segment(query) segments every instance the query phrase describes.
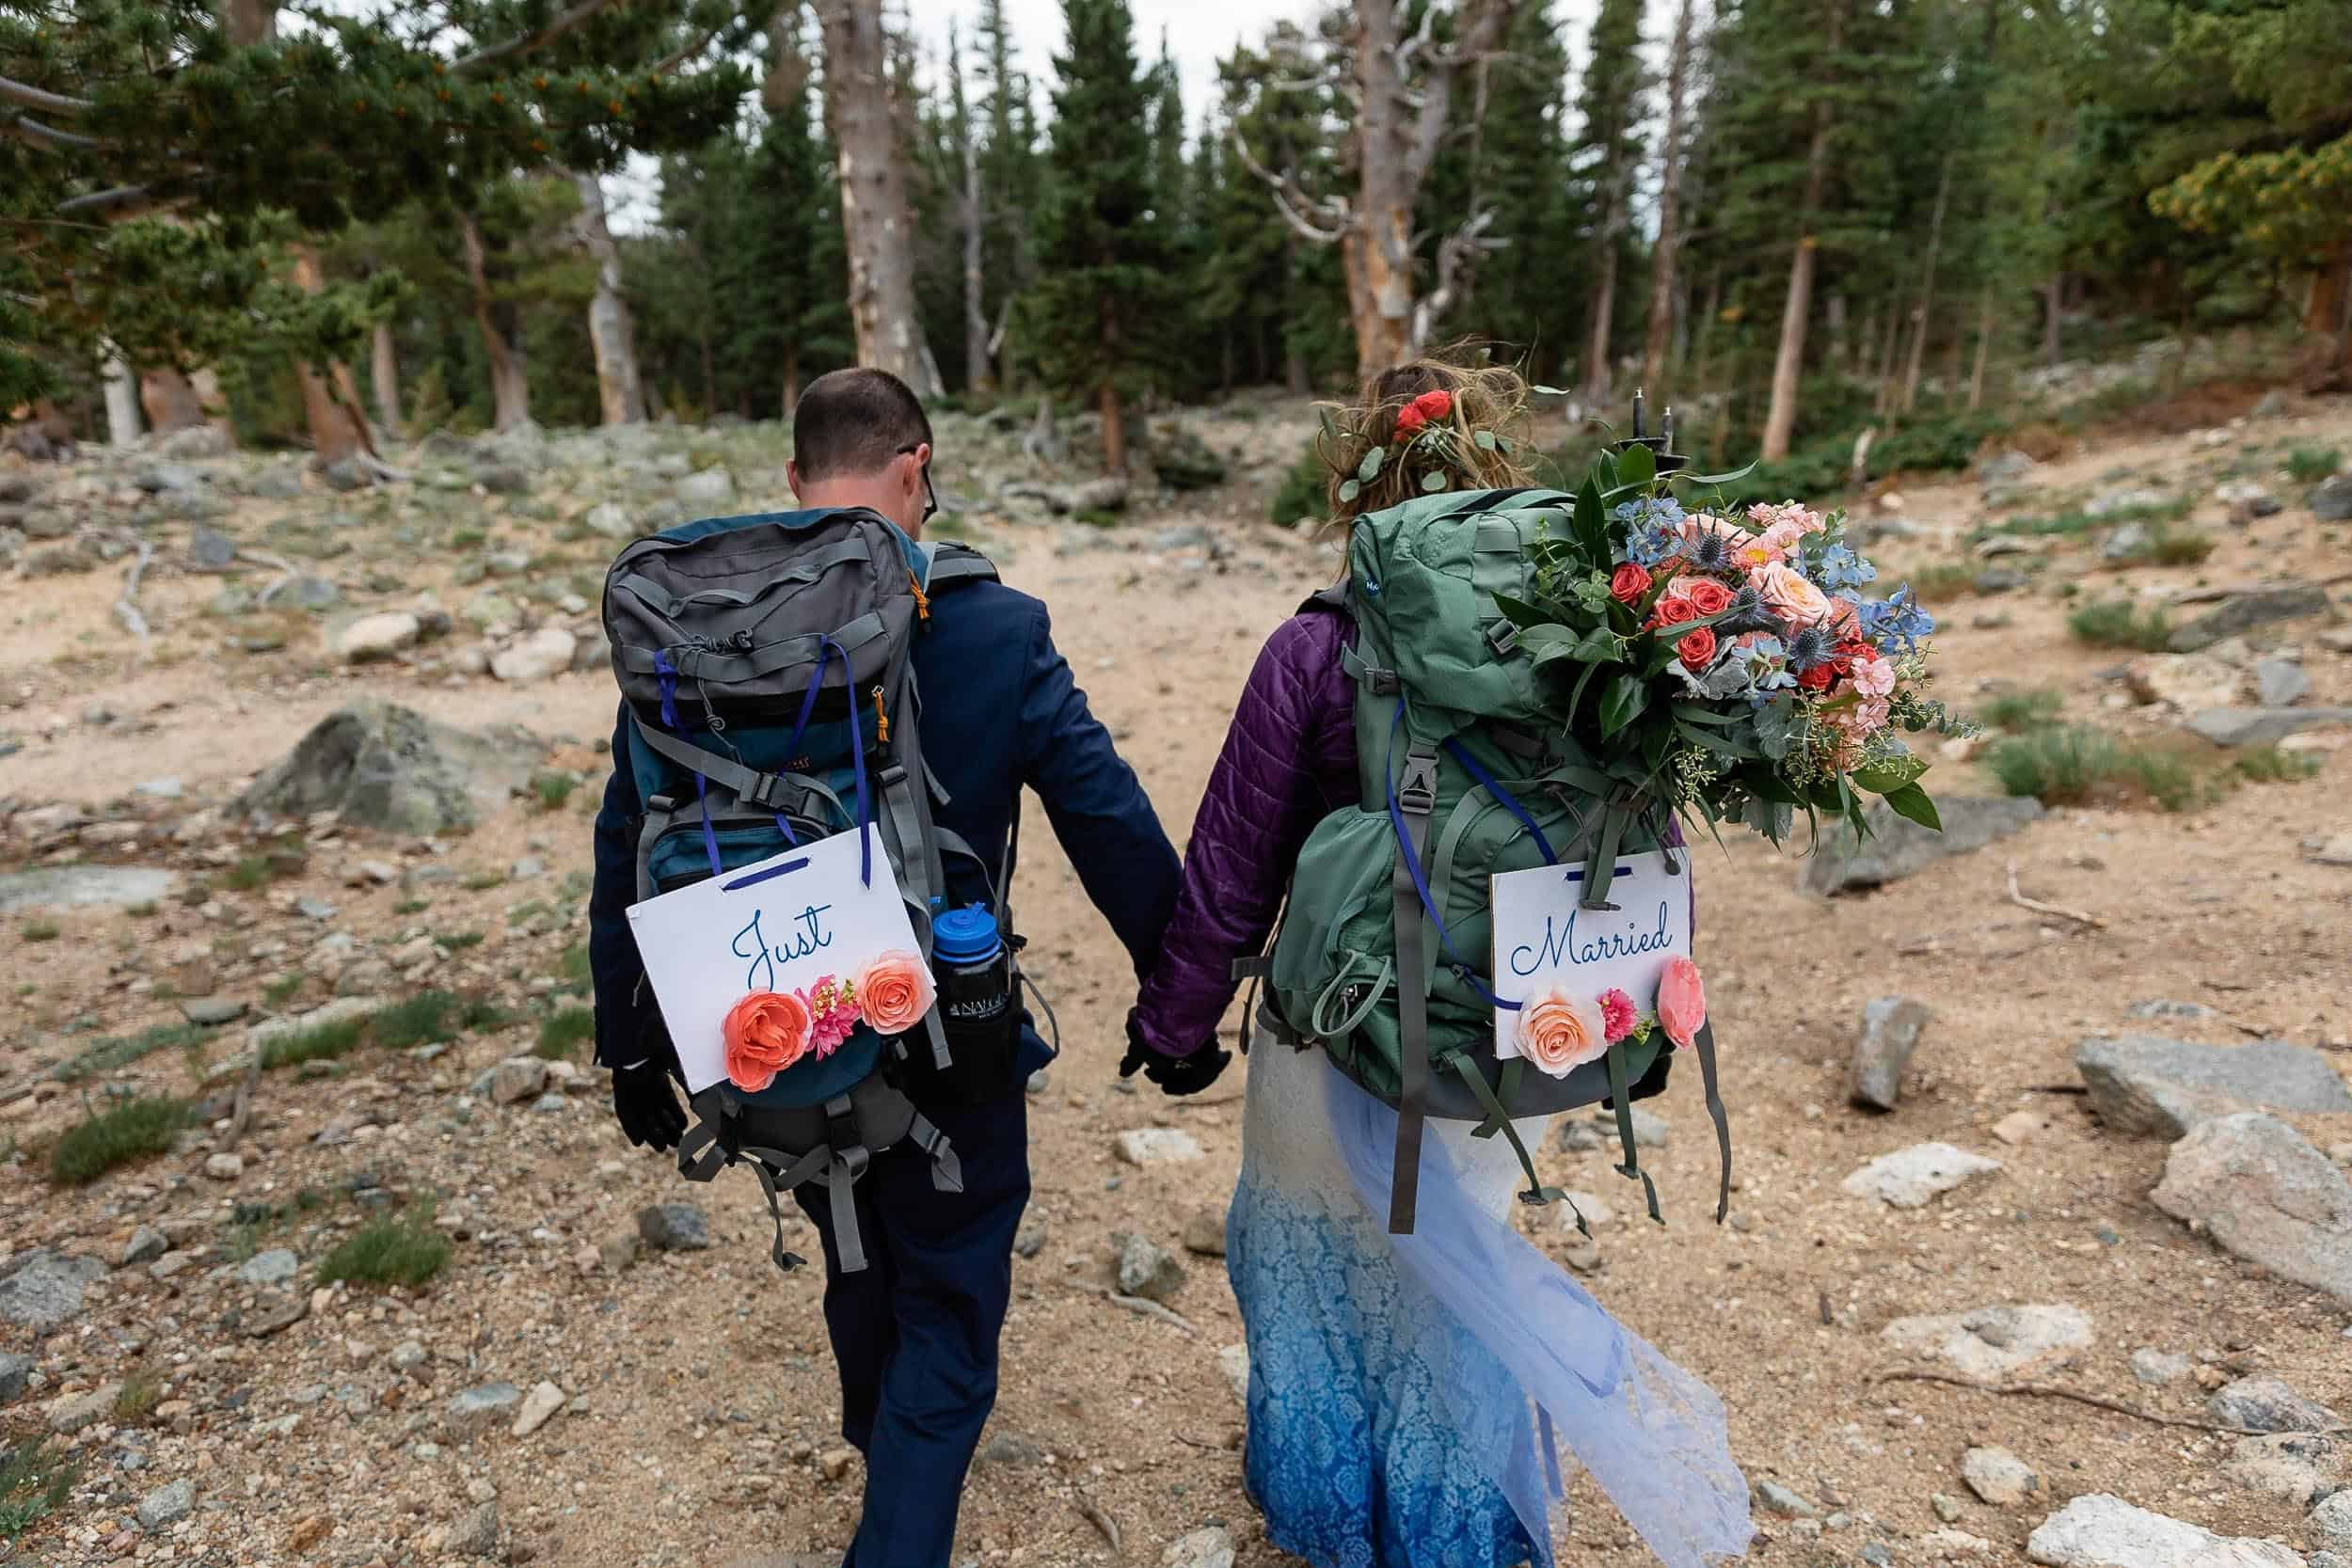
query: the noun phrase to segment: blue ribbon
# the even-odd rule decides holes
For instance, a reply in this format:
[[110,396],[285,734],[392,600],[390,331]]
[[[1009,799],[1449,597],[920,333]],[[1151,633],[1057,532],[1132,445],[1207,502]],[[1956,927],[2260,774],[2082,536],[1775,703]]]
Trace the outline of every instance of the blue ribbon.
[[1532,816],[1500,783],[1459,744],[1458,739],[1451,737],[1444,742],[1444,748],[1466,771],[1518,820],[1534,839],[1548,865],[1557,865],[1559,860],[1548,839]]
[[[660,693],[660,709],[663,724],[681,739],[686,738],[675,698],[679,674],[664,651],[656,651],[655,661]],[[702,833],[710,873],[715,878],[722,874],[723,868],[708,808],[707,779],[699,770],[694,775],[700,810]]]
[[1434,902],[1425,873],[1413,847],[1410,833],[1405,821],[1396,787],[1395,743],[1406,715],[1406,701],[1400,698],[1392,721],[1385,771],[1388,810],[1401,854],[1422,904],[1438,934],[1444,952],[1452,959],[1454,975],[1496,1009],[1511,1011],[1520,1010],[1521,1004],[1502,999],[1479,978],[1473,967],[1460,955]]

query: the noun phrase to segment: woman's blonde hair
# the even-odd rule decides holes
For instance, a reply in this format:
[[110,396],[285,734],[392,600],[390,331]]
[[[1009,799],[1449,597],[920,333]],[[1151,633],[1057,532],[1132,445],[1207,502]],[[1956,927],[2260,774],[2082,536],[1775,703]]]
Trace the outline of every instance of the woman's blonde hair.
[[[1524,486],[1533,479],[1518,458],[1531,388],[1514,368],[1486,363],[1482,347],[1465,342],[1408,361],[1368,379],[1355,404],[1326,405],[1326,420],[1315,449],[1327,468],[1327,512],[1335,527],[1422,494],[1430,472],[1443,472],[1451,490],[1475,490]],[[1451,394],[1452,411],[1445,420],[1456,438],[1450,442],[1418,442],[1400,452],[1396,439],[1397,418],[1418,398],[1439,389]],[[1371,482],[1359,482],[1352,498],[1343,499],[1342,491],[1357,476],[1368,451],[1376,447],[1388,449],[1388,458]],[[1476,431],[1490,431],[1497,443],[1490,447],[1478,443]]]

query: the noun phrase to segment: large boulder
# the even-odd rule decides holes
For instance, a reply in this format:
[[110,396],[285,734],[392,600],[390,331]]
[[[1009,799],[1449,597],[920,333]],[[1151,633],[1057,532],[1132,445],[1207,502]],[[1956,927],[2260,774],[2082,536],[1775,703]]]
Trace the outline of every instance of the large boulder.
[[2029,1561],[2050,1568],[2303,1568],[2303,1559],[2281,1545],[2249,1538],[2226,1538],[2197,1526],[2141,1509],[2106,1493],[2078,1496],[2032,1532],[2026,1546]]
[[2352,725],[2352,706],[2246,707],[2232,706],[2197,712],[2186,726],[2207,741],[2221,747],[2271,746],[2303,730],[2334,725]]
[[527,782],[543,751],[537,740],[518,729],[474,733],[434,722],[410,709],[379,701],[365,701],[337,711],[312,728],[289,755],[261,776],[234,803],[242,814],[298,817],[321,810],[337,809],[346,822],[391,832],[426,836],[469,831],[483,810],[492,808]]
[[2220,1047],[2143,1036],[2084,1040],[2074,1060],[2087,1086],[2091,1108],[2105,1125],[2116,1132],[2177,1139],[2205,1119],[2249,1109],[2352,1116],[2352,1094],[2328,1060],[2314,1051],[2279,1040]]
[[2165,1212],[2208,1233],[2221,1247],[2290,1281],[2316,1289],[2352,1306],[2352,1182],[2293,1128],[2263,1112],[2244,1112],[2202,1121],[2173,1146],[2153,1200]]
[[78,1315],[83,1307],[85,1288],[106,1272],[104,1264],[93,1257],[70,1257],[36,1247],[6,1266],[9,1272],[0,1281],[0,1319],[41,1335],[54,1331]]
[[546,626],[491,657],[491,673],[503,682],[525,682],[548,678],[570,670],[579,642],[573,633],[560,626]]
[[2352,520],[2352,473],[2335,475],[2323,482],[2309,494],[2308,502],[2316,517],[2322,521],[2340,521]]
[[2335,612],[2327,589],[2314,583],[2255,589],[2231,596],[2202,617],[2174,627],[2168,641],[2174,652],[2195,652],[2232,637],[2287,623],[2305,620],[2333,620]]
[[2246,675],[2236,667],[2206,654],[2151,654],[2133,660],[2125,668],[2125,683],[2135,699],[2143,704],[2168,704],[2186,714],[2233,706],[2241,700]]
[[1806,863],[1802,881],[1806,890],[1826,896],[1903,879],[1944,859],[1976,851],[2024,828],[2044,815],[2044,808],[2033,799],[1951,797],[1937,801],[1944,831],[1936,832],[1897,816],[1882,802],[1870,807],[1867,816],[1872,836],[1857,846],[1850,833],[1838,833]]

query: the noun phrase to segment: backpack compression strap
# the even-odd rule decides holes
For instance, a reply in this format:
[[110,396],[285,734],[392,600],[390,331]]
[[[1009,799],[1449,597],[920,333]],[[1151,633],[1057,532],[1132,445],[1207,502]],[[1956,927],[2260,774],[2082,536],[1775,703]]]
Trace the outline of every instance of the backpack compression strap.
[[1416,744],[1406,754],[1404,776],[1393,797],[1393,809],[1401,816],[1402,838],[1392,870],[1393,920],[1400,1003],[1400,1090],[1389,1228],[1391,1234],[1409,1234],[1414,1230],[1421,1155],[1429,1095],[1428,982],[1431,960],[1421,896],[1413,867],[1425,856],[1436,800],[1437,753]]

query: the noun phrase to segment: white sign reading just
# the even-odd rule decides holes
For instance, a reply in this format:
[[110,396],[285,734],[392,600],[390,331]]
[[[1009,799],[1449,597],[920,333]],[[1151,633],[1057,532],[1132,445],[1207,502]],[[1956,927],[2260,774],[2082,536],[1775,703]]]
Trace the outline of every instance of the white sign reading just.
[[[728,1012],[749,992],[804,992],[826,979],[849,979],[886,954],[901,953],[919,969],[918,946],[903,898],[876,834],[869,883],[862,879],[859,834],[853,831],[807,845],[630,906],[627,913],[650,982],[692,1094],[727,1077],[723,1026]],[[927,996],[930,983],[927,971],[918,985]]]
[[[1692,956],[1691,861],[1687,850],[1675,855],[1670,872],[1665,852],[1655,850],[1619,855],[1609,895],[1615,911],[1594,911],[1581,908],[1581,865],[1557,865],[1501,874],[1490,880],[1493,941],[1492,974],[1496,994],[1505,1002],[1521,1003],[1555,991],[1588,1002],[1613,989],[1623,990],[1640,1012],[1654,1009],[1661,977],[1670,958]],[[1519,1055],[1518,1011],[1497,1010],[1496,1055],[1505,1059]]]

